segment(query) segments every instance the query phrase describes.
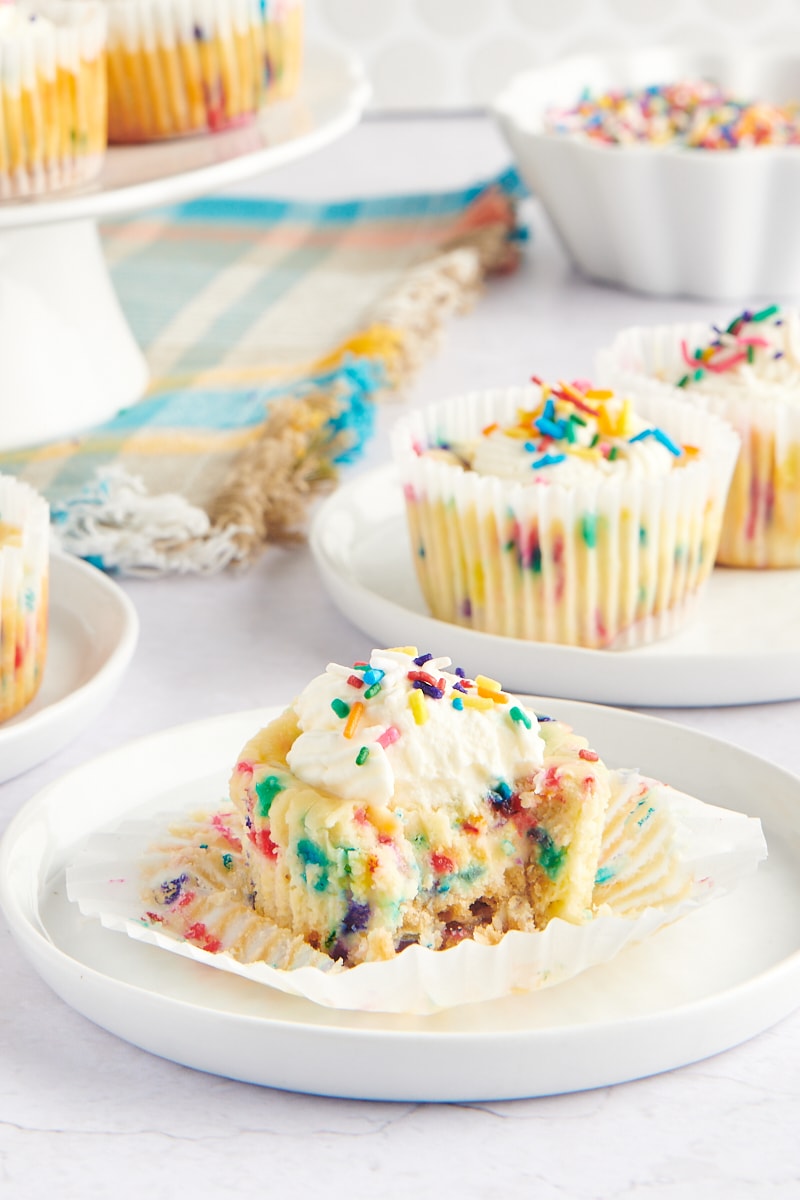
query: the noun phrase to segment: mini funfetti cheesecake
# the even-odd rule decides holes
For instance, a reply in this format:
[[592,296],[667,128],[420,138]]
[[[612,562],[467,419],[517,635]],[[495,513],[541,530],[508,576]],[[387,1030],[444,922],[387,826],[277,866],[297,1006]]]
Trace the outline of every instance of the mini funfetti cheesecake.
[[58,0],[41,0],[37,3],[0,4],[0,199],[16,199],[82,183],[99,174],[106,148],[106,13],[101,3]]
[[621,392],[580,381],[549,384],[536,378],[532,387],[472,393],[429,406],[398,422],[393,435],[394,457],[404,492],[413,559],[425,599],[435,618],[493,634],[594,648],[625,649],[670,634],[688,620],[707,580],[717,549],[725,500],[739,439],[723,421],[682,402],[664,398],[655,384]]
[[139,142],[232,128],[252,120],[265,103],[292,95],[298,85],[302,58],[303,34],[303,0],[105,0],[109,22],[108,84],[109,88],[109,140],[113,143]]
[[243,843],[258,913],[304,937],[311,946],[349,964],[390,957],[414,942],[438,950],[467,937],[494,943],[510,929],[531,930],[543,927],[556,914],[577,923],[589,917],[609,792],[608,770],[581,737],[565,736],[547,757],[537,717],[503,692],[497,680],[450,671],[448,660],[406,648],[374,651],[369,660],[346,667],[334,664],[308,685],[288,710],[245,745],[231,779],[231,798],[244,823]]
[[757,568],[800,567],[800,309],[773,305],[757,309],[749,309],[718,325],[693,324],[625,329],[599,357],[604,373],[624,388],[660,380],[665,394],[677,395],[705,411],[727,420],[742,440],[724,513],[717,560],[722,565]]
[[83,913],[150,945],[332,1008],[419,1014],[552,986],[604,962],[734,887],[767,853],[759,821],[702,802],[629,768],[609,768],[586,739],[561,720],[534,711],[488,676],[468,677],[448,660],[402,647],[374,652],[349,666],[332,664],[243,746],[232,771],[228,798],[209,807],[131,818],[90,838],[67,869],[67,892]]

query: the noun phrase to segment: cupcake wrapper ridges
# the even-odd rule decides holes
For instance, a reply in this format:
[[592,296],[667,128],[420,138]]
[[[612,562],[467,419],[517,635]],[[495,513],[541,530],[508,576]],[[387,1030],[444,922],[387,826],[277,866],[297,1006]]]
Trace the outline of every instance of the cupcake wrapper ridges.
[[681,442],[701,448],[702,454],[684,467],[658,477],[603,481],[570,489],[559,485],[525,485],[467,471],[424,452],[429,448],[471,440],[490,422],[508,423],[535,395],[529,388],[473,393],[414,414],[395,427],[394,452],[404,489],[414,559],[425,598],[436,618],[495,634],[596,648],[627,648],[671,633],[685,621],[714,564],[725,496],[739,441],[723,422],[686,404],[664,402],[655,389],[638,388],[635,396],[637,412]]
[[46,653],[49,551],[49,509],[47,503],[28,486],[10,477],[0,477],[0,721],[8,720],[28,704],[34,697],[41,683]]
[[33,22],[23,35],[0,39],[0,198],[5,199],[34,195],[90,180],[100,169],[106,144],[105,11],[99,3],[44,2],[35,12],[45,20]]
[[[736,395],[728,388],[719,394],[674,386],[687,369],[680,350],[681,340],[690,346],[702,344],[709,338],[709,326],[700,323],[623,330],[610,348],[598,355],[598,370],[611,385],[621,389],[640,387],[644,378],[666,398],[678,396],[705,412],[726,420],[741,437],[741,449],[735,465],[722,526],[717,560],[721,565],[750,568],[800,567],[800,403],[781,402],[769,396]],[[786,319],[800,324],[800,313],[786,309]]]

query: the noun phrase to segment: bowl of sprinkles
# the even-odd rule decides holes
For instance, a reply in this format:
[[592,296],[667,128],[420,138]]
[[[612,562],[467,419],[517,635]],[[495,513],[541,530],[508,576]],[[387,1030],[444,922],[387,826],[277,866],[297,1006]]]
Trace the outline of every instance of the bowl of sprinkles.
[[492,109],[524,178],[541,203],[570,257],[589,278],[653,295],[728,298],[793,296],[800,287],[800,225],[795,218],[800,196],[800,57],[691,51],[664,48],[614,55],[585,55],[517,75],[495,101]]
[[756,568],[800,567],[800,309],[771,305],[745,310],[718,324],[699,323],[623,330],[598,359],[598,369],[622,387],[635,387],[643,382],[662,381],[665,392],[725,419],[739,434],[742,444],[735,468],[725,512],[717,560],[722,565]]
[[435,404],[400,421],[393,431],[393,451],[404,490],[413,557],[422,590],[433,617],[487,633],[594,648],[625,649],[667,636],[685,623],[704,587],[716,555],[725,500],[740,440],[723,420],[645,380],[623,392],[581,381],[549,383],[534,376],[531,387],[476,392]]

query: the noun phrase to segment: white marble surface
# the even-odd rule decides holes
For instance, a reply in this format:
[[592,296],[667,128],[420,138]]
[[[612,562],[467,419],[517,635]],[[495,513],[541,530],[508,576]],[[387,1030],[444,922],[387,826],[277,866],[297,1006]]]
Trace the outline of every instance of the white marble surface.
[[[800,1192],[800,1081],[800,1012],[734,1051],[668,1074],[590,1093],[507,1103],[425,1106],[351,1102],[280,1093],[195,1073],[126,1045],[68,1009],[29,968],[0,922],[3,985],[0,994],[0,1194],[14,1200],[113,1198],[234,1195],[440,1196],[674,1200],[796,1197]],[[142,630],[138,653],[117,697],[97,725],[50,761],[0,788],[0,828],[36,792],[67,769],[136,736],[205,716],[284,701],[329,658],[347,659],[364,651],[364,638],[335,611],[321,592],[307,549],[269,552],[250,572],[206,580],[184,579],[124,583],[140,614]],[[623,323],[717,315],[709,305],[649,301],[584,283],[572,272],[533,208],[533,239],[519,274],[493,283],[478,308],[452,325],[438,358],[422,371],[411,400],[420,403],[465,386],[518,382],[532,372],[586,374],[595,350]],[[490,127],[478,118],[371,122],[328,151],[256,182],[254,189],[277,195],[337,196],[458,185],[492,173],[506,163],[506,153]],[[739,743],[800,774],[800,702],[716,710],[674,710],[662,715]],[[383,461],[395,405],[380,413],[380,431],[358,471]]]

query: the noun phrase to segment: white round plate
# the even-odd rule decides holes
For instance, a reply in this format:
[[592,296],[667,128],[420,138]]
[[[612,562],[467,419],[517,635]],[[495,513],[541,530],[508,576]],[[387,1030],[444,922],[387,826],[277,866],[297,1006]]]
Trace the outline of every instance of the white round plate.
[[50,565],[50,599],[48,649],[43,681],[33,702],[12,719],[0,726],[0,783],[13,778],[56,753],[92,722],[109,701],[132,657],[138,637],[138,619],[134,607],[123,591],[100,571],[79,559],[53,554]]
[[370,96],[370,87],[359,59],[351,53],[335,47],[310,44],[305,49],[305,62],[300,87],[292,98],[267,106],[252,123],[226,131],[132,146],[109,147],[100,177],[84,188],[12,204],[0,204],[0,231],[61,221],[104,218],[156,205],[170,204],[232,184],[315,151],[355,126]]
[[678,1067],[734,1046],[779,1021],[800,1002],[800,779],[733,746],[651,717],[571,702],[531,699],[532,704],[576,725],[613,765],[631,764],[703,799],[762,818],[770,856],[738,889],[599,967],[553,989],[419,1017],[343,1012],[321,1007],[106,930],[65,898],[65,868],[87,837],[120,817],[216,805],[226,793],[229,771],[243,743],[279,709],[239,713],[170,730],[118,749],[64,776],[28,803],[12,822],[0,847],[0,901],[15,939],[36,970],[69,1005],[125,1040],[176,1062],[223,1076],[285,1089],[354,1098],[403,1101],[467,1101],[536,1096],[604,1086]]
[[478,632],[430,617],[416,578],[405,520],[402,492],[390,465],[362,475],[337,490],[317,512],[309,542],[324,583],[339,611],[383,646],[412,644],[449,656],[472,675],[487,671],[512,689],[616,705],[656,707],[708,707],[800,698],[800,570],[762,572],[716,569],[692,623],[675,636],[631,651],[601,651],[521,640]]

